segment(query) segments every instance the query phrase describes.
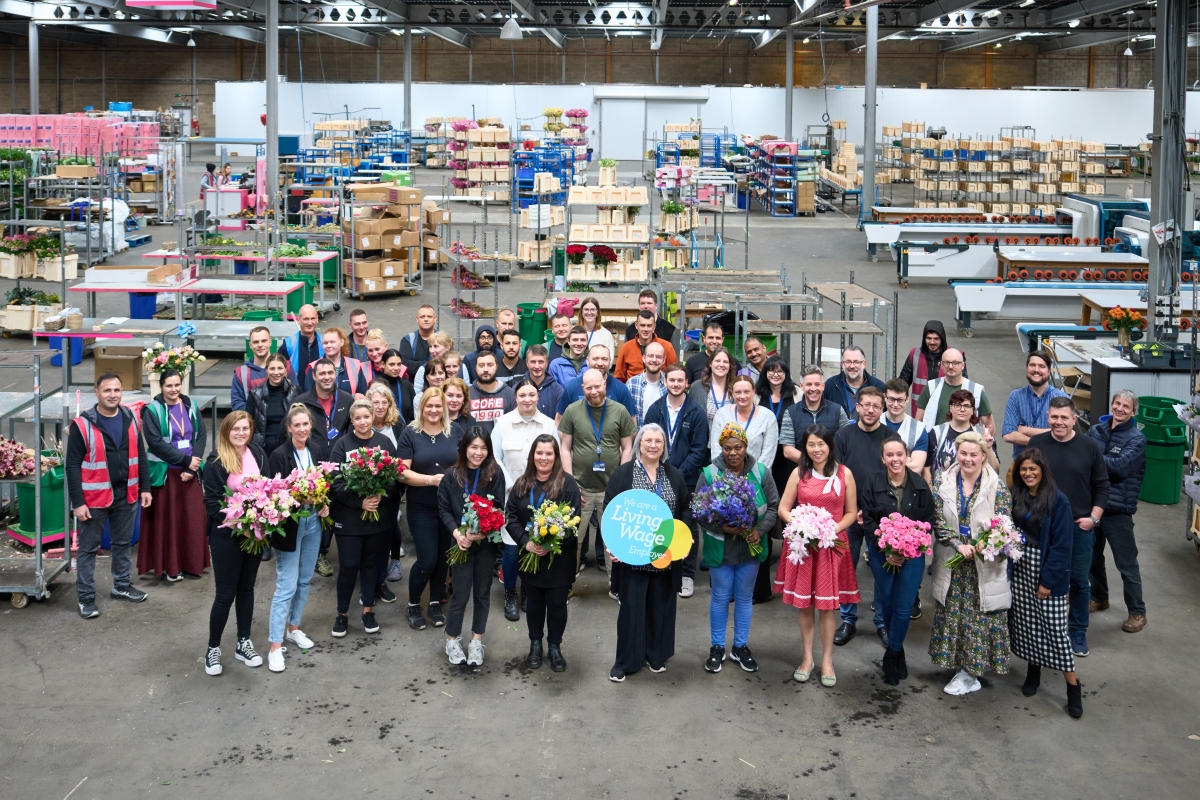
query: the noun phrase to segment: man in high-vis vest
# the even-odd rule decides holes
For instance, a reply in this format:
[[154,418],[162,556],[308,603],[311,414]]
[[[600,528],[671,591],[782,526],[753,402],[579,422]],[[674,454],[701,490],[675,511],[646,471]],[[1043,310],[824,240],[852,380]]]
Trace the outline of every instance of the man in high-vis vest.
[[994,435],[995,425],[990,405],[983,384],[972,381],[962,376],[966,361],[961,351],[950,347],[943,353],[941,367],[946,376],[929,381],[918,398],[915,418],[923,423],[927,431],[946,421],[950,395],[961,388],[972,393],[976,401],[976,411],[982,424],[990,434]]
[[134,602],[143,602],[148,595],[131,585],[131,541],[139,500],[142,508],[150,507],[152,498],[148,465],[137,416],[121,406],[122,386],[119,376],[108,372],[96,379],[95,387],[97,403],[74,420],[70,426],[66,455],[66,481],[78,533],[77,576],[77,596],[79,612],[84,619],[100,616],[95,600],[94,569],[102,535],[107,520],[111,541],[112,588],[109,596]]

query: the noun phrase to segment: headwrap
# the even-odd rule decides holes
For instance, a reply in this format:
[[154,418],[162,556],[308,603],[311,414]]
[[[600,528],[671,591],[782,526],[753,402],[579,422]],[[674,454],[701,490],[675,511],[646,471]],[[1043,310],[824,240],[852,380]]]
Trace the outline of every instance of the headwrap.
[[722,444],[729,438],[734,437],[740,439],[743,443],[748,445],[748,435],[743,427],[735,422],[728,422],[722,429],[718,437],[718,443]]

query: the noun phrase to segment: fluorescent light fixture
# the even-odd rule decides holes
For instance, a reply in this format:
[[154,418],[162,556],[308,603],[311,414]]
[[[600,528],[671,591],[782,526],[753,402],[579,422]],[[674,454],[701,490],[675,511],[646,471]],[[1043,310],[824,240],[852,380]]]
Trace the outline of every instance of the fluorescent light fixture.
[[802,44],[808,44],[810,41],[810,37],[806,37],[802,40]]
[[1034,4],[1036,0],[1025,0],[1018,6],[1023,8]]
[[523,37],[523,33],[515,17],[510,17],[503,25],[500,32],[499,40],[510,41],[521,40]]
[[994,47],[994,49],[1001,49],[1003,45],[1001,44],[1003,43],[997,43]]
[[1075,28],[1079,25],[1080,21],[1079,19],[1075,19],[1068,22],[1068,28]]
[[1002,13],[1002,9],[992,9],[982,13],[982,18],[991,18],[998,17]]

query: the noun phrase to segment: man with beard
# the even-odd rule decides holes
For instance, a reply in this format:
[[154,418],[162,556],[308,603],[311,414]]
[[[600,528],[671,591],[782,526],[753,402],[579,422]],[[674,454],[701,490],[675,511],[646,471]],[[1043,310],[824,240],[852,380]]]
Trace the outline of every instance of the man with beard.
[[1049,431],[1048,416],[1050,401],[1056,397],[1067,397],[1066,393],[1049,384],[1051,357],[1045,350],[1028,353],[1026,361],[1026,374],[1028,386],[1019,388],[1011,392],[1007,400],[1002,431],[1004,441],[1013,445],[1013,459],[1026,448],[1031,437]]

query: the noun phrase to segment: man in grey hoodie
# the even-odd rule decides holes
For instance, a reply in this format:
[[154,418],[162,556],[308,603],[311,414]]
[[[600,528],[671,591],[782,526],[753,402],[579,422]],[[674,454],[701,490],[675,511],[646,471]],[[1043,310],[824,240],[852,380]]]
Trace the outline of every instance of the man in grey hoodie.
[[463,365],[467,370],[470,380],[474,381],[477,376],[475,362],[481,352],[491,352],[496,354],[497,360],[500,356],[500,348],[495,328],[490,325],[482,325],[475,332],[476,351],[465,355],[463,361]]
[[500,382],[497,378],[497,358],[494,352],[486,350],[477,351],[476,368],[478,377],[470,386],[469,408],[472,419],[490,434],[494,421],[505,413],[516,409],[515,395],[512,388]]

